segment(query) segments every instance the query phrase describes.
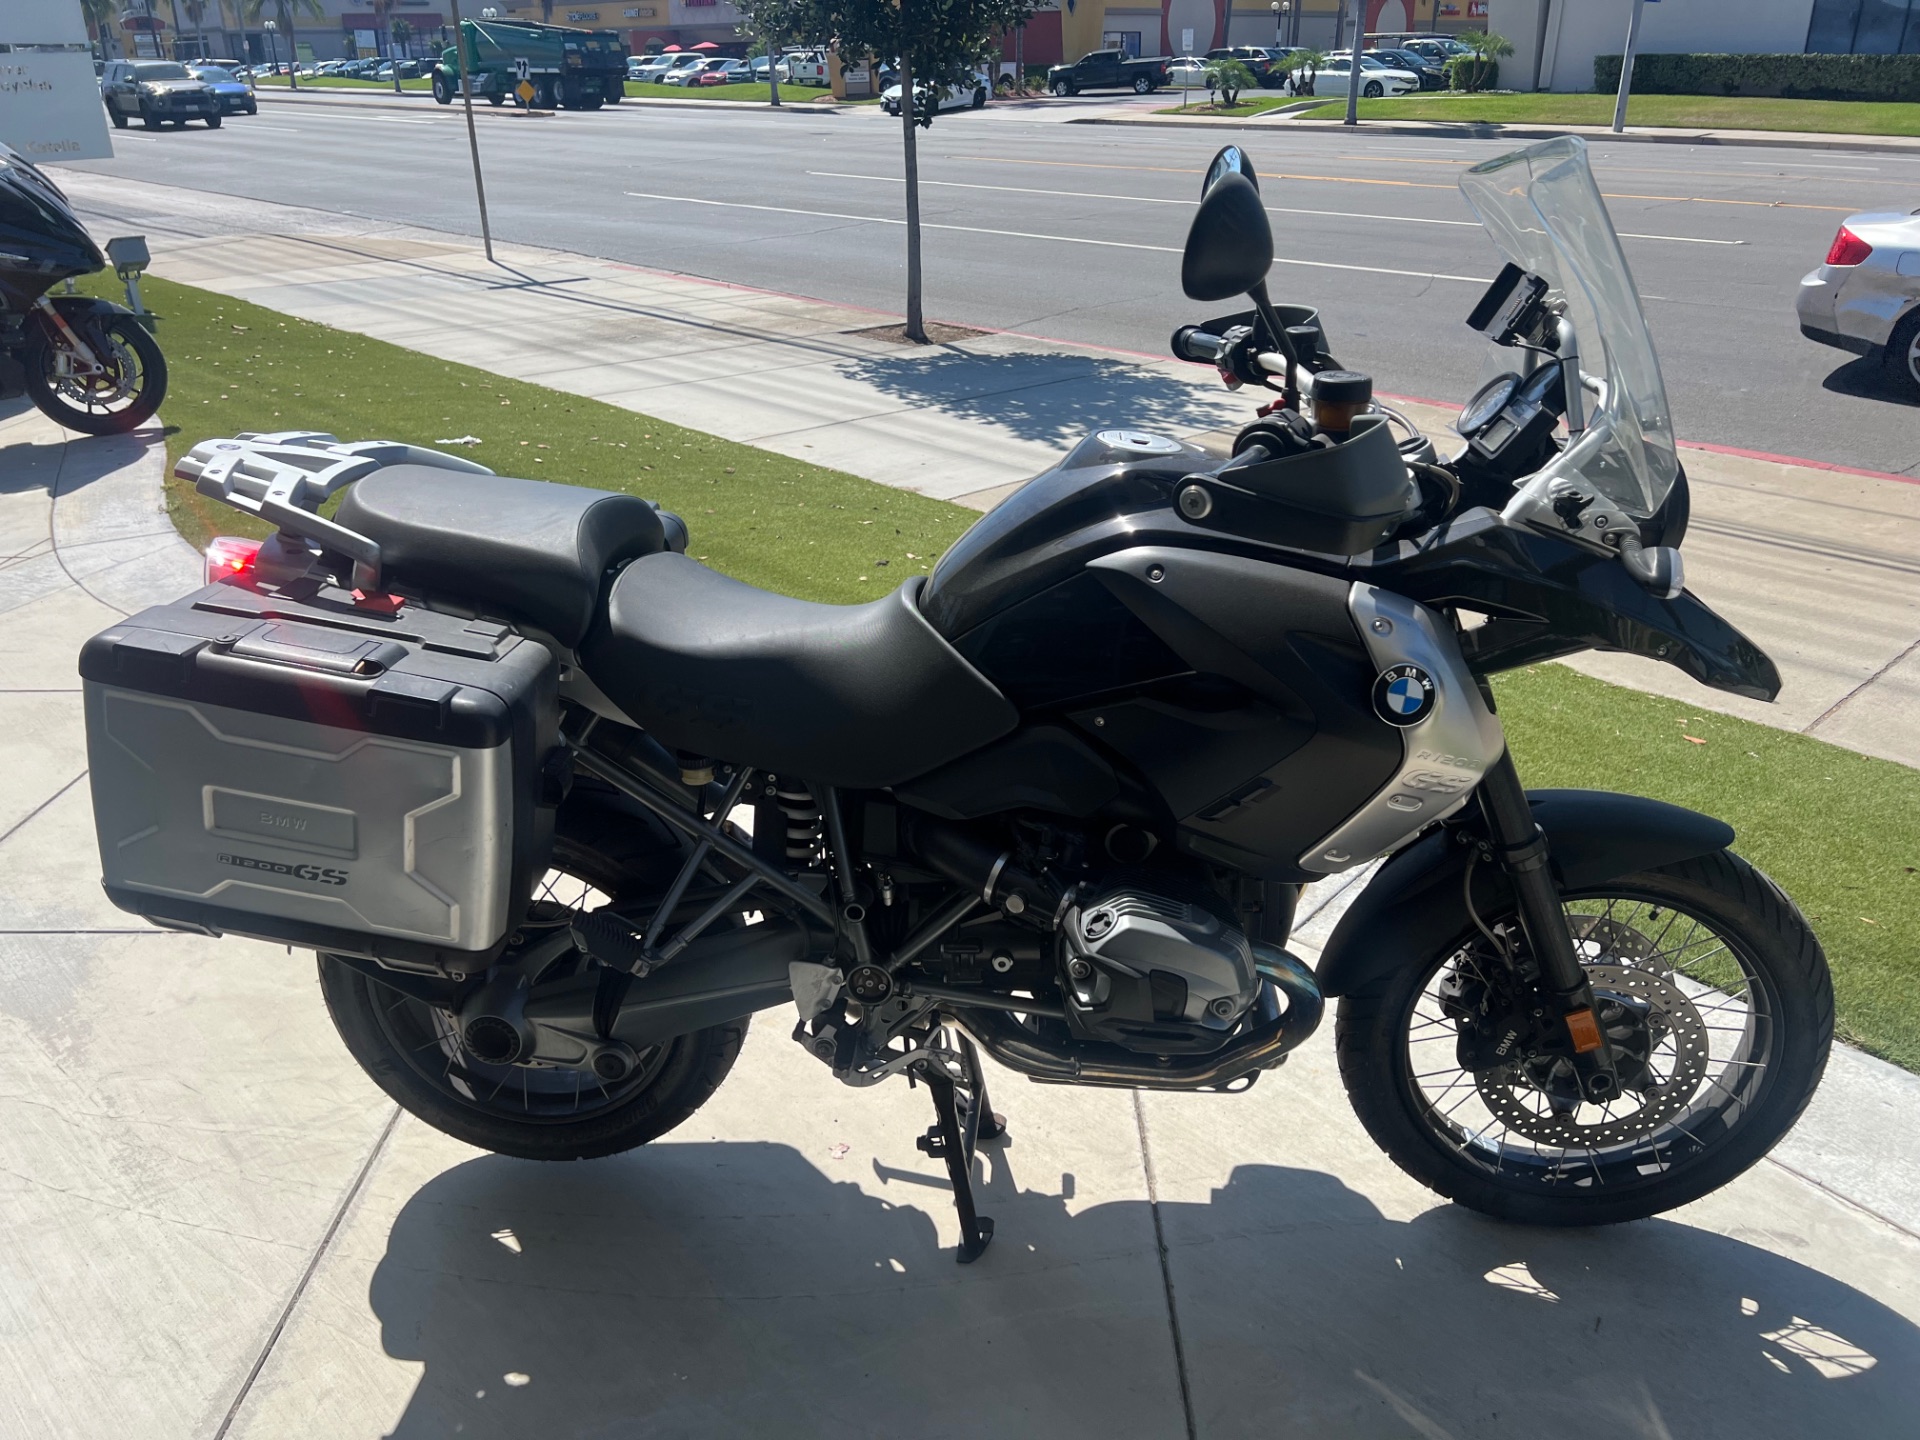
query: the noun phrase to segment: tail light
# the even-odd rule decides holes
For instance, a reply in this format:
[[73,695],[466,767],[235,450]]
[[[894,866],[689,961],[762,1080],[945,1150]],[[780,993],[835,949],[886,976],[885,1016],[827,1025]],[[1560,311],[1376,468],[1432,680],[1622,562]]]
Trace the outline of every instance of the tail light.
[[243,538],[222,536],[213,539],[205,552],[205,583],[210,584],[233,580],[244,582],[253,578],[261,542]]
[[1839,229],[1826,257],[1826,264],[1832,266],[1855,266],[1865,261],[1872,253],[1872,247],[1844,225]]

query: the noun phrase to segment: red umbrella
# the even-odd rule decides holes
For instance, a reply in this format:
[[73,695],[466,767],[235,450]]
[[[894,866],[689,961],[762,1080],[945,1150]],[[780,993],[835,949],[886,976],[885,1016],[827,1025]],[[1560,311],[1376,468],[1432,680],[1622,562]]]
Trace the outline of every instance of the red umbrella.
[[690,48],[696,51],[712,51],[721,48],[714,42],[700,42]]
[[681,53],[682,48],[676,44],[671,45],[667,45],[663,47],[662,53]]

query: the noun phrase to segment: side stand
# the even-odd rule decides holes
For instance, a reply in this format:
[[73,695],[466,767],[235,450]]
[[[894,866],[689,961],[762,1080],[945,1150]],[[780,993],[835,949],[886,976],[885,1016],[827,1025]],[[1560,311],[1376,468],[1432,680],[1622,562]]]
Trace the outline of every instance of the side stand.
[[995,1232],[993,1219],[977,1214],[971,1178],[971,1164],[978,1138],[996,1138],[1005,1134],[1004,1121],[990,1111],[978,1057],[970,1041],[962,1038],[960,1057],[966,1091],[964,1106],[954,1077],[943,1066],[929,1065],[920,1073],[932,1096],[937,1121],[916,1143],[924,1153],[944,1159],[961,1228],[961,1241],[956,1257],[959,1264],[970,1264],[985,1251]]

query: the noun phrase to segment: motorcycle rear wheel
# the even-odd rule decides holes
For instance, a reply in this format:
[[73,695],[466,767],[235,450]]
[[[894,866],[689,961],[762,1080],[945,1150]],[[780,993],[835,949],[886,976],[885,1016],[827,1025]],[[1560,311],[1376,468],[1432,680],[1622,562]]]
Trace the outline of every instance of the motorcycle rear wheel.
[[132,431],[154,415],[165,398],[168,376],[164,354],[144,325],[131,314],[117,314],[83,333],[106,365],[104,376],[62,376],[56,372],[64,351],[54,343],[40,317],[34,317],[24,356],[26,393],[33,404],[62,426],[95,436]]
[[[1369,991],[1342,999],[1336,1030],[1339,1065],[1350,1100],[1370,1135],[1404,1171],[1440,1195],[1499,1219],[1550,1226],[1600,1225],[1643,1218],[1704,1197],[1755,1164],[1794,1125],[1820,1081],[1831,1044],[1834,1000],[1825,955],[1797,907],[1768,879],[1736,856],[1723,852],[1627,877],[1562,898],[1595,992],[1611,992],[1644,1018],[1624,1028],[1646,1061],[1640,1088],[1606,1108],[1567,1099],[1565,1084],[1522,1062],[1475,1073],[1458,1067],[1456,1025],[1443,1011],[1441,986],[1453,975],[1480,975],[1495,951],[1477,928],[1438,945],[1430,963],[1397,973]],[[1511,914],[1482,916],[1493,931],[1517,933]]]
[[[319,978],[328,1010],[350,1053],[374,1082],[405,1109],[447,1135],[495,1153],[533,1160],[575,1160],[615,1155],[654,1140],[687,1120],[711,1097],[734,1066],[750,1017],[680,1036],[640,1053],[630,1076],[610,1086],[578,1071],[485,1063],[468,1051],[454,1015],[388,988],[335,957],[319,955]],[[644,857],[622,856],[618,817],[594,827],[588,835],[559,835],[545,892],[563,906],[592,903],[594,891],[611,898],[636,881],[644,885]]]

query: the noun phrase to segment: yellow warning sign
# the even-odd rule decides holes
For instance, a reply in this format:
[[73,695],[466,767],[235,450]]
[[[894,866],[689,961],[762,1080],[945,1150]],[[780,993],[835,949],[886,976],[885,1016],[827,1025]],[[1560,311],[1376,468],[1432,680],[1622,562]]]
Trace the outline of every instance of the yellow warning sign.
[[522,80],[516,88],[516,92],[523,104],[531,106],[536,93],[535,88],[528,80]]

